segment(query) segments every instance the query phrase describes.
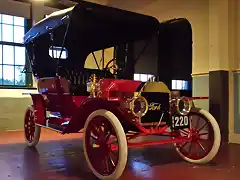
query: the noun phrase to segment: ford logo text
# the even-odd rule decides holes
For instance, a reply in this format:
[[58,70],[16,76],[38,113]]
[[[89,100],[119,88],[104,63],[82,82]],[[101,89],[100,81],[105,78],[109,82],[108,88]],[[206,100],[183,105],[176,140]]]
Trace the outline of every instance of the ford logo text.
[[149,110],[152,111],[159,111],[161,108],[161,104],[157,103],[150,103],[149,106]]

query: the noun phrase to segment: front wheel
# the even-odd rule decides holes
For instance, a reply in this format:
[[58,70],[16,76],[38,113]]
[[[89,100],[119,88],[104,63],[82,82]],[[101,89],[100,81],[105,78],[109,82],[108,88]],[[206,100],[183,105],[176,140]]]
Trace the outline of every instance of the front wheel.
[[202,164],[207,163],[213,159],[215,157],[219,150],[221,141],[221,135],[219,126],[215,118],[207,111],[203,109],[195,109],[195,111],[189,113],[190,127],[191,128],[180,130],[178,132],[179,136],[185,136],[191,137],[191,141],[189,142],[179,143],[175,144],[176,148],[177,151],[182,158],[187,161],[191,163]]
[[84,129],[85,131],[83,140],[83,144],[84,154],[88,165],[91,170],[94,174],[96,176],[100,179],[106,180],[107,179],[115,180],[119,178],[122,174],[125,168],[127,161],[128,150],[126,136],[123,128],[118,118],[111,112],[104,109],[99,109],[90,114],[85,124]]
[[32,105],[28,107],[25,113],[24,122],[24,129],[25,141],[28,146],[32,147],[37,145],[39,141],[41,132],[41,127],[37,125],[36,125],[34,120],[35,116],[34,108]]

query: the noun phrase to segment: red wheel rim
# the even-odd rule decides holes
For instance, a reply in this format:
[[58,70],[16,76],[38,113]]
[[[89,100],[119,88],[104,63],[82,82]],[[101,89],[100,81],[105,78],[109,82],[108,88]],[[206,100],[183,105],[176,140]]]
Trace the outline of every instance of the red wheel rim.
[[30,109],[28,109],[25,116],[24,128],[25,130],[25,136],[27,140],[27,141],[31,143],[32,142],[34,138],[35,128],[34,116],[34,112]]
[[190,128],[182,130],[179,130],[179,136],[186,137],[190,137],[193,139],[189,142],[179,143],[178,142],[177,147],[181,154],[182,154],[186,157],[193,160],[199,160],[207,156],[211,150],[213,146],[214,141],[214,137],[213,128],[211,124],[206,117],[198,113],[191,113],[189,117],[190,123]]
[[119,154],[118,145],[118,139],[116,135],[115,131],[112,125],[107,118],[100,116],[98,116],[91,120],[88,125],[86,131],[85,144],[88,158],[93,168],[100,174],[104,176],[107,176],[112,174],[115,170],[118,163]]

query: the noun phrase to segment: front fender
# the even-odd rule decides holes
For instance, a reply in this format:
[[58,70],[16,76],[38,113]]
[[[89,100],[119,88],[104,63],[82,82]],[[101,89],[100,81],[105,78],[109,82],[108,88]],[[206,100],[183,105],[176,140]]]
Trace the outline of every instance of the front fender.
[[116,115],[121,122],[125,122],[130,120],[126,114],[125,111],[121,110],[116,102],[111,102],[103,99],[95,98],[91,98],[93,99],[88,99],[83,102],[73,115],[68,125],[64,131],[64,133],[68,133],[77,132],[83,128],[84,128],[84,125],[89,115],[94,111],[98,109],[105,109],[110,111]]
[[45,105],[43,97],[41,94],[30,94],[32,99],[33,105],[34,106],[35,114],[36,118],[35,123],[42,125],[45,125],[45,115],[46,117]]

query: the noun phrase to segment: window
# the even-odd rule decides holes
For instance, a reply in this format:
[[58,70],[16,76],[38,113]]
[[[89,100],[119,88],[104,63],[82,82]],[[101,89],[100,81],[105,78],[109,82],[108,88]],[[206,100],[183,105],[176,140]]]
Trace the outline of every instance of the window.
[[[99,50],[92,53],[94,54],[90,53],[86,59],[84,67],[90,69],[98,69],[98,65],[100,69],[101,69],[107,65],[109,61],[111,61],[113,58],[114,52],[114,48],[112,47],[102,50]],[[112,65],[113,64],[109,64],[108,67],[111,67]],[[103,61],[104,59],[104,63]],[[97,61],[97,65],[96,63]]]
[[[50,48],[49,51],[49,55],[53,58],[57,58],[58,59],[60,57],[60,59],[66,59],[68,55],[67,52],[67,51],[64,47],[62,50],[62,47],[58,47],[54,46]],[[59,56],[61,55],[61,57]]]
[[172,89],[175,90],[188,90],[189,89],[188,86],[188,81],[182,80],[172,80]]
[[26,27],[26,22],[25,18],[21,17],[13,16],[4,14],[0,14],[0,86],[25,86],[29,83],[26,82],[26,74],[22,72],[26,64],[26,59],[25,48],[23,44],[23,37],[25,33]]
[[154,75],[148,74],[134,74],[134,80],[145,82],[149,80],[150,78],[154,77]]

